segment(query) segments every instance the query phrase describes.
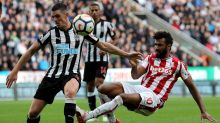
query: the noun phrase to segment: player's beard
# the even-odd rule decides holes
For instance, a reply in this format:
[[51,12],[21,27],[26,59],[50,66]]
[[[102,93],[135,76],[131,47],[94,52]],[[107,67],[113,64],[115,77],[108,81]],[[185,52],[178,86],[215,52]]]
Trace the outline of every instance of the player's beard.
[[161,51],[157,51],[156,56],[158,58],[164,58],[167,52],[167,48],[165,48],[160,52]]

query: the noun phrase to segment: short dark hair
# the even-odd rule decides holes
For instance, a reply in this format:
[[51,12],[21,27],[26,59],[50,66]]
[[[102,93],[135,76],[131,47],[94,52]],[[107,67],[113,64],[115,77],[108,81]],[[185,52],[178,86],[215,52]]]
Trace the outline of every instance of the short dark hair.
[[61,2],[59,2],[53,5],[55,6],[52,7],[52,11],[60,10],[63,11],[67,11],[68,10],[68,6],[65,4]]
[[173,39],[170,33],[165,31],[158,31],[154,34],[153,38],[157,40],[160,39],[165,38],[166,44],[171,44],[172,46],[173,42]]
[[103,7],[102,3],[98,2],[93,2],[89,5],[92,6],[98,6],[101,11],[103,11]]

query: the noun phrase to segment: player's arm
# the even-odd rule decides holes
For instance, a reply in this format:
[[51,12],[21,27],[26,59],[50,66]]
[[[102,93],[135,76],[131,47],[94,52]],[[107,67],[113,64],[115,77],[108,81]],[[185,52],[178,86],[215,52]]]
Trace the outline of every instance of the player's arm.
[[201,97],[195,85],[192,80],[192,78],[190,75],[187,79],[183,80],[185,84],[189,90],[194,99],[198,105],[200,109],[201,113],[205,113],[206,111],[206,110]]
[[[116,43],[116,39],[112,39],[112,40],[107,43],[109,43],[113,45],[117,44]],[[100,48],[101,50],[99,52],[100,55],[104,55],[108,52],[106,51],[105,51]]]
[[39,43],[35,42],[34,42],[30,48],[29,48],[25,54],[23,54],[17,63],[14,67],[10,74],[7,76],[6,83],[7,88],[10,88],[14,81],[15,83],[17,79],[17,74],[20,69],[21,69],[22,65],[26,64],[28,60],[32,57],[34,53],[38,51],[40,48],[40,47]]
[[200,110],[201,114],[201,120],[206,119],[212,122],[216,122],[216,120],[209,114],[208,113],[205,108],[205,106],[203,102],[202,98],[195,85],[192,80],[192,78],[190,75],[187,79],[183,80],[190,92],[192,96],[196,102]]
[[109,53],[122,56],[123,57],[125,57],[129,59],[142,59],[142,54],[138,52],[129,53],[124,51],[113,45],[107,42],[102,42],[100,41],[96,43],[95,46],[96,46],[102,50],[103,50]]
[[112,44],[112,45],[116,45],[119,38],[116,36],[114,37],[113,37],[111,41],[108,42]]
[[212,122],[216,122],[216,121],[212,116],[207,113],[206,109],[201,96],[194,83],[193,82],[192,78],[190,74],[187,69],[186,65],[182,63],[181,62],[180,73],[181,77],[185,84],[189,90],[193,98],[197,104],[200,110],[201,114],[201,120],[206,119]]
[[96,43],[95,46],[96,46],[102,50],[110,53],[113,54],[119,55],[123,57],[128,57],[129,55],[130,54],[126,52],[113,45],[112,44],[107,42],[102,42],[100,41]]
[[146,73],[145,68],[143,66],[139,65],[135,66],[132,66],[131,73],[131,75],[133,79],[137,79],[141,77],[142,75]]
[[129,62],[130,63],[132,68],[131,71],[131,75],[133,79],[137,79],[141,77],[142,75],[146,73],[146,70],[144,66],[148,65],[146,61],[144,60],[140,62],[139,60],[134,59],[130,59]]
[[123,57],[125,57],[131,59],[140,59],[142,58],[142,54],[138,52],[130,53],[126,52],[111,44],[107,42],[98,41],[100,40],[92,35],[87,35],[89,36],[85,36],[85,39],[89,41],[94,45],[102,50],[112,54],[119,55]]
[[48,31],[40,37],[37,41],[36,43],[35,41],[27,51],[25,54],[23,54],[17,63],[14,67],[10,74],[7,76],[6,83],[7,88],[10,88],[14,81],[15,83],[17,79],[17,74],[20,69],[21,69],[22,65],[26,64],[28,60],[32,57],[34,53],[38,51],[40,48],[44,48],[48,43],[51,39],[50,31]]

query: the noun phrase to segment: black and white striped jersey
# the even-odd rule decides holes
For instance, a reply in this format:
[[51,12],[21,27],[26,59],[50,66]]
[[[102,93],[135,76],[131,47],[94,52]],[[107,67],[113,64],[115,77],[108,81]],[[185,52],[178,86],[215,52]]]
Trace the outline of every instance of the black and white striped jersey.
[[94,44],[99,41],[98,40],[97,38],[88,36],[84,37],[76,34],[73,29],[72,24],[70,28],[66,31],[63,31],[59,29],[56,26],[52,28],[37,40],[42,48],[46,46],[48,44],[51,52],[50,59],[50,66],[46,74],[46,77],[53,77],[57,78],[64,75],[68,75],[72,73],[79,73],[79,68],[81,55],[82,45],[84,41],[85,38],[93,44]]
[[[95,36],[95,37],[99,38],[100,41],[104,41],[107,42],[114,38],[116,34],[115,31],[115,26],[111,23],[107,21],[104,20],[100,20],[100,21],[96,23],[94,29],[93,33]],[[87,43],[87,54],[85,60],[85,62],[94,62],[107,61],[108,63],[109,55],[107,54],[103,56],[99,55],[99,50],[100,52],[99,48],[95,47],[96,46],[89,44],[91,43]]]

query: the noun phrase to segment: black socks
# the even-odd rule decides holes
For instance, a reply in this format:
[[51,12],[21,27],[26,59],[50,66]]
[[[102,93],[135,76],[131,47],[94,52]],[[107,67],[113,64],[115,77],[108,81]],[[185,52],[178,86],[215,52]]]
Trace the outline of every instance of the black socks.
[[90,109],[90,110],[94,110],[96,107],[96,96],[95,95],[93,96],[88,97],[88,101]]
[[27,123],[39,123],[40,121],[40,116],[36,118],[30,119],[27,115]]

